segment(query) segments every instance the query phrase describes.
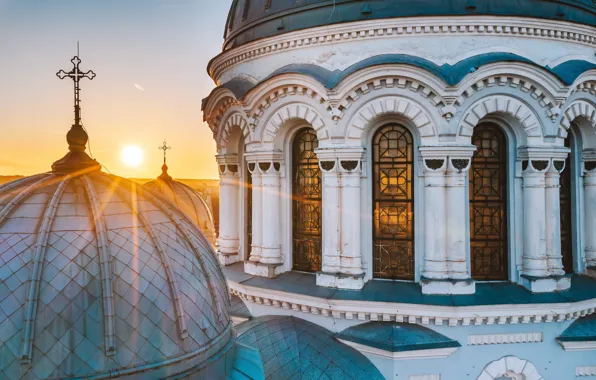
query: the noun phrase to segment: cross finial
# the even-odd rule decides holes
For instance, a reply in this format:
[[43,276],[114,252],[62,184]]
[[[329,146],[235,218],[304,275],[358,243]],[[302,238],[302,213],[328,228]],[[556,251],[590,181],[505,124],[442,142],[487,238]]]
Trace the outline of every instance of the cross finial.
[[64,70],[60,70],[56,75],[61,79],[67,78],[68,77],[72,79],[74,83],[74,98],[75,120],[75,125],[80,127],[80,98],[79,96],[80,92],[80,88],[79,83],[81,79],[86,78],[91,80],[97,75],[91,70],[86,72],[82,72],[79,67],[81,61],[77,55],[71,61],[73,64],[73,69],[69,72],[65,72]]
[[159,178],[166,179],[171,179],[167,171],[168,169],[167,162],[166,164],[167,158],[167,151],[173,149],[169,146],[168,146],[166,141],[164,140],[163,144],[162,145],[158,147],[158,149],[163,151],[164,158],[163,159],[162,174]]
[[169,146],[168,146],[166,141],[164,140],[163,144],[162,145],[158,147],[158,149],[163,151],[164,159],[164,165],[166,164],[167,152],[167,151],[173,149]]

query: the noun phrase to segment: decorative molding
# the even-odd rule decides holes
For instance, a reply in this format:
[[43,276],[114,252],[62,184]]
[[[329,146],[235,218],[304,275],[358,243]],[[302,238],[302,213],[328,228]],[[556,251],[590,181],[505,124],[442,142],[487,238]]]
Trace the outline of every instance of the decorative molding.
[[524,38],[533,38],[576,43],[591,47],[596,46],[596,35],[591,27],[560,21],[535,20],[518,17],[493,17],[468,15],[460,17],[436,17],[400,18],[380,20],[371,20],[339,24],[332,27],[325,26],[310,28],[256,41],[224,52],[217,56],[209,68],[209,75],[218,82],[225,70],[247,61],[277,53],[315,46],[374,39],[408,38],[414,35],[426,35],[430,37],[462,35],[478,36],[489,35],[500,35],[506,38],[517,36]]
[[339,102],[340,120],[344,115],[347,110],[363,96],[373,91],[385,88],[392,88],[405,89],[418,94],[423,98],[427,99],[432,106],[437,107],[447,107],[447,101],[437,94],[437,92],[430,87],[417,80],[401,76],[389,76],[385,77],[378,77],[373,79],[369,79],[364,82],[360,83],[343,98]]
[[471,326],[476,325],[547,323],[558,323],[579,318],[596,312],[596,298],[574,303],[529,305],[489,305],[460,307],[410,304],[383,302],[338,300],[315,297],[269,289],[250,286],[227,280],[232,294],[238,296],[245,301],[276,308],[289,309],[306,313],[339,319],[370,321],[389,321],[413,323],[424,325]]
[[347,171],[353,171],[358,168],[359,164],[359,161],[355,160],[349,160],[345,161],[340,161],[340,163],[343,169]]
[[492,362],[486,366],[481,375],[476,380],[490,380],[499,379],[503,377],[516,380],[542,380],[543,378],[538,372],[535,366],[529,361],[518,358],[514,356],[508,356]]
[[328,172],[334,169],[335,167],[335,161],[321,161],[320,163],[321,167],[324,171]]
[[325,140],[329,138],[329,134],[325,127],[325,123],[319,112],[309,105],[301,103],[293,103],[285,106],[280,109],[273,115],[269,119],[264,131],[263,130],[262,142],[273,142],[279,130],[288,120],[295,119],[301,119],[309,123],[316,132],[319,141]]
[[490,114],[499,112],[508,114],[514,117],[521,122],[528,137],[538,137],[542,136],[542,130],[541,125],[537,117],[531,109],[521,101],[510,96],[502,95],[494,95],[481,99],[469,108],[462,120],[459,131],[459,136],[471,137],[475,126],[479,123],[481,119]]
[[468,335],[468,346],[485,345],[510,344],[525,343],[539,343],[543,342],[543,333],[537,332],[535,333],[523,333],[501,334],[472,335]]
[[412,121],[419,131],[421,137],[426,138],[431,137],[436,135],[434,126],[430,117],[423,108],[412,100],[397,96],[384,96],[370,101],[362,106],[352,118],[348,124],[347,133],[347,139],[352,139],[361,140],[365,130],[374,119],[384,114],[397,114],[402,115]]
[[536,170],[538,171],[542,171],[546,170],[549,166],[549,161],[545,160],[531,160],[532,167]]
[[441,380],[441,375],[439,374],[434,374],[432,375],[410,375],[408,378],[408,380]]
[[574,342],[572,341],[559,341],[559,343],[563,348],[566,351],[592,351],[596,350],[596,341],[578,341]]
[[576,377],[596,376],[596,366],[583,366],[581,367],[576,367]]
[[578,84],[573,90],[572,93],[579,92],[586,92],[592,95],[596,95],[596,81],[589,81]]
[[257,99],[251,102],[253,109],[248,113],[257,120],[265,113],[265,111],[275,103],[281,99],[290,96],[296,95],[314,99],[318,103],[323,104],[327,102],[325,96],[313,89],[302,84],[294,83],[295,84],[282,86],[271,90],[263,94]]
[[596,107],[588,102],[581,100],[577,100],[569,105],[563,113],[563,117],[560,124],[559,133],[559,137],[563,138],[567,138],[567,131],[570,127],[572,122],[579,117],[583,117],[587,119],[594,128],[596,128]]
[[444,348],[438,349],[416,350],[392,352],[376,348],[346,340],[338,339],[337,340],[353,348],[362,353],[370,354],[394,360],[430,359],[445,358],[450,356],[457,351],[457,347]]
[[469,167],[470,161],[469,159],[451,159],[452,166],[456,169],[461,172]]
[[226,148],[228,146],[229,138],[230,133],[234,127],[239,127],[245,140],[245,141],[250,134],[250,130],[248,122],[244,116],[240,112],[235,112],[227,118],[223,125],[220,129],[219,135],[216,139],[217,146],[218,150],[222,148]]
[[561,172],[564,170],[565,166],[565,161],[563,160],[553,160],[553,164],[555,169],[559,172]]
[[425,162],[425,166],[430,170],[435,171],[440,169],[444,166],[445,160],[443,159],[425,159],[424,162]]
[[[547,94],[533,82],[525,78],[510,74],[499,74],[486,77],[474,83],[463,91],[465,98],[470,98],[474,93],[479,92],[485,89],[498,86],[518,89],[523,92],[531,95],[543,108],[548,107],[554,107],[557,101],[553,98],[549,98]],[[455,102],[458,105],[463,105],[464,97],[458,97]]]

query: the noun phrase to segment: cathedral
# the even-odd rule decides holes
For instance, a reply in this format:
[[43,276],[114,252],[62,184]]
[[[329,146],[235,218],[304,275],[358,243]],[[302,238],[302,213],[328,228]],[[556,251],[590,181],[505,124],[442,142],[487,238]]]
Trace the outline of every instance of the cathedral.
[[116,379],[125,380],[284,380],[288,379],[355,380],[566,380],[596,377],[596,3],[589,0],[233,0],[225,27],[224,46],[206,68],[217,86],[202,102],[204,119],[214,134],[220,180],[219,229],[208,203],[194,190],[170,177],[165,155],[160,177],[144,185],[104,172],[101,164],[86,153],[89,137],[81,122],[80,81],[95,79],[94,71],[81,71],[79,57],[72,58],[73,68],[56,75],[74,82],[74,123],[66,135],[65,155],[47,167],[51,170],[0,186],[0,380]]
[[[219,231],[216,251],[235,301],[239,302],[247,325],[274,318],[292,318],[295,326],[309,323],[332,334],[335,340],[360,352],[388,379],[428,380],[559,379],[596,376],[596,4],[590,0],[437,0],[415,1],[377,0],[234,0],[226,22],[223,51],[210,61],[207,70],[217,86],[203,102],[203,113],[216,141],[220,181]],[[262,357],[267,378],[278,379],[285,364],[269,353]]]

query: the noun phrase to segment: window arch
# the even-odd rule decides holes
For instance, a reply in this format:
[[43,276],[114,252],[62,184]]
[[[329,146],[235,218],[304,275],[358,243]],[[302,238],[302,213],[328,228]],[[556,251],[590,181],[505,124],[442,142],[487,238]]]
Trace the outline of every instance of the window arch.
[[322,266],[322,197],[321,174],[317,158],[314,151],[318,146],[318,141],[316,133],[312,128],[308,127],[299,130],[295,136],[292,147],[292,172],[293,190],[292,199],[293,233],[292,239],[293,253],[293,270],[312,272],[320,271]]
[[474,130],[472,142],[477,148],[472,161],[469,176],[470,228],[471,268],[472,278],[476,280],[508,280],[508,256],[507,181],[507,142],[505,134],[499,126],[491,123],[479,124]]
[[577,231],[577,227],[574,210],[576,210],[577,201],[573,195],[576,191],[577,181],[577,158],[578,150],[580,151],[578,139],[579,135],[577,126],[572,123],[565,141],[565,147],[569,148],[570,152],[566,158],[564,170],[560,174],[560,195],[561,251],[563,268],[566,273],[570,274],[574,272],[574,257],[576,248],[574,245],[574,231]]
[[375,278],[413,280],[415,272],[414,235],[414,151],[413,136],[407,128],[397,123],[391,123],[380,127],[374,134],[372,143],[373,171],[373,273]]

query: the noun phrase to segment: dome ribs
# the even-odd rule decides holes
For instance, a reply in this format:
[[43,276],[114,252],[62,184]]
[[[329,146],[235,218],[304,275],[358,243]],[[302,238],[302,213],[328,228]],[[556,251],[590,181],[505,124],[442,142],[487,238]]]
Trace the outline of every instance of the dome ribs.
[[[49,177],[45,176],[40,180],[36,181],[32,184],[23,190],[6,205],[0,212],[0,226],[3,222],[9,216],[13,209],[17,206],[29,196],[33,192],[43,186],[47,184],[48,181],[54,177],[51,174]],[[14,186],[6,186],[1,189],[0,188],[0,192],[5,193],[9,192],[21,186],[23,184],[20,180],[18,183],[14,183]]]
[[110,356],[116,354],[115,325],[115,319],[114,298],[112,284],[112,276],[110,262],[110,256],[108,248],[107,231],[103,213],[97,195],[95,188],[87,175],[82,175],[81,179],[88,197],[95,225],[96,238],[98,243],[101,282],[102,290],[104,320],[105,352],[106,356]]
[[[181,303],[180,292],[173,273],[170,260],[162,244],[160,239],[158,239],[152,226],[142,213],[138,208],[136,202],[133,202],[119,187],[116,191],[125,201],[131,208],[134,215],[137,215],[143,225],[146,232],[152,240],[159,255],[167,277],[167,280],[171,295],[179,333],[182,340],[186,339],[189,335],[185,318],[185,313]],[[139,186],[131,181],[129,181],[131,188],[131,192],[138,193]]]
[[[214,301],[214,305],[217,309],[218,319],[219,317],[221,322],[221,313],[223,309],[215,292],[212,281],[211,274],[204,264],[203,259],[192,243],[188,235],[181,226],[182,220],[178,215],[170,210],[168,206],[150,192],[144,189],[145,194],[160,208],[160,210],[170,217],[172,221],[178,229],[183,238],[185,239],[188,245],[192,250],[197,260],[206,279],[207,285],[213,301]],[[204,241],[204,235],[200,234],[203,238]],[[227,287],[227,283],[225,283],[226,289]],[[207,244],[206,247],[211,245]]]
[[[63,177],[46,208],[37,236],[37,240],[33,262],[33,266],[29,289],[26,303],[25,316],[23,328],[23,336],[21,352],[21,363],[30,365],[32,357],[33,342],[35,331],[35,323],[39,299],[40,287],[42,272],[50,229],[57,209],[58,203],[65,189],[73,176],[69,176]],[[39,186],[44,180],[35,183]]]

